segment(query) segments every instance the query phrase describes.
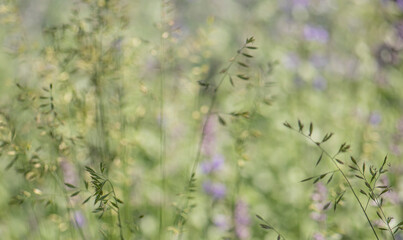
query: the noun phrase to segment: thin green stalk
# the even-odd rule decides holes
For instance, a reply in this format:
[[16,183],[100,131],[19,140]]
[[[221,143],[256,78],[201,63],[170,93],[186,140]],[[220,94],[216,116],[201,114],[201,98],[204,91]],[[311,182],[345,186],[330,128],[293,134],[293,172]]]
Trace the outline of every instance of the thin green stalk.
[[207,208],[206,212],[207,218],[207,224],[204,225],[202,233],[202,237],[200,238],[207,240],[208,240],[208,230],[210,223],[212,223],[211,219],[212,217],[212,212],[214,205],[215,201],[213,200],[208,201],[211,202],[211,206]]
[[[43,235],[41,229],[39,225],[39,220],[35,211],[34,206],[31,202],[29,205],[32,212],[32,213],[36,227],[38,228],[38,233],[39,231],[40,238],[43,238]],[[28,233],[31,234],[33,233]]]
[[[239,194],[242,185],[241,168],[237,162],[235,162],[236,172],[234,188],[234,190],[231,207],[232,209],[232,221],[234,226],[235,226],[235,222],[236,216],[235,218],[236,204],[236,199]],[[259,104],[260,93],[261,79],[259,75],[258,80],[258,82],[257,89],[253,103],[253,107],[251,111],[250,117],[253,118],[253,117],[256,113],[258,110]],[[251,124],[248,124],[246,130],[249,132],[251,128]],[[236,233],[235,236],[236,238]]]
[[[368,197],[365,209],[366,210],[368,206],[371,199],[371,197]],[[379,178],[379,174],[378,176],[376,176],[374,183],[374,187],[375,185],[375,184]]]
[[[76,228],[77,228],[80,235],[82,239],[86,239],[84,234],[76,219],[72,213],[71,210],[72,206],[70,199],[66,190],[64,186],[65,186],[63,182],[60,180],[59,176],[54,173],[55,172],[50,171],[52,176],[58,184],[57,184],[63,193],[63,196],[66,203],[66,209],[70,219],[72,219],[74,223]],[[72,223],[69,220],[70,224]]]
[[[187,187],[186,191],[186,195],[189,196],[192,183],[194,180],[194,176],[196,175],[197,167],[199,163],[201,155],[201,151],[203,146],[207,124],[210,118],[213,113],[213,109],[216,103],[217,97],[217,93],[220,87],[225,79],[229,74],[229,70],[243,50],[247,47],[248,43],[245,43],[237,52],[228,65],[224,70],[225,70],[217,85],[214,89],[212,99],[209,106],[203,125],[200,139],[198,144],[197,151],[195,158],[193,162]],[[179,234],[178,239],[181,239],[182,235],[182,232],[184,224],[179,220],[178,224],[179,228]],[[189,198],[186,199],[185,207],[182,209],[187,209],[189,204]]]
[[123,232],[123,228],[121,220],[120,209],[118,204],[120,203],[117,200],[117,199],[113,184],[111,183],[109,179],[106,179],[106,183],[107,181],[110,185],[112,190],[113,197],[116,205],[117,207],[118,205],[117,210],[118,224],[119,228],[120,240],[124,240]]
[[191,175],[196,173],[198,164],[200,160],[201,153],[201,149],[202,149],[205,136],[205,133],[208,121],[213,112],[213,109],[216,103],[217,97],[217,93],[221,85],[225,79],[228,75],[228,71],[231,67],[237,58],[241,53],[241,51],[245,48],[247,44],[244,44],[240,50],[239,49],[237,53],[231,60],[231,61],[227,67],[225,68],[226,70],[220,80],[216,87],[214,88],[211,102],[203,124],[201,137],[200,138],[199,142],[196,156],[192,166]]
[[285,240],[287,239],[271,224],[266,220],[261,217],[262,216],[256,215],[256,217],[265,223],[266,223],[266,226],[265,227],[269,229],[274,231],[279,237]]
[[[86,239],[82,229],[81,228],[78,224],[75,218],[72,214],[71,211],[72,205],[70,201],[70,199],[65,188],[64,187],[64,182],[62,181],[61,180],[59,176],[63,174],[60,171],[60,166],[61,165],[57,164],[57,171],[56,175],[53,171],[50,171],[51,175],[55,180],[57,184],[57,185],[61,190],[63,192],[63,196],[66,202],[66,206],[67,212],[69,216],[74,222],[82,239]],[[54,111],[53,100],[53,85],[51,84],[49,89],[50,93],[50,103],[52,107],[51,110],[56,119],[56,112]],[[55,138],[52,133],[52,135],[49,135],[53,138],[54,142],[53,145],[57,152],[59,151],[58,143],[57,143]],[[51,126],[51,132],[54,132],[55,130],[52,124]],[[53,155],[53,151],[50,151],[50,154]],[[56,159],[55,155],[53,157]],[[71,222],[69,221],[69,222],[71,226]]]
[[[161,239],[163,234],[164,224],[164,210],[166,198],[165,194],[166,188],[166,181],[165,183],[166,175],[165,169],[166,147],[166,138],[165,131],[164,100],[165,96],[164,85],[166,76],[165,75],[165,59],[166,61],[165,55],[166,51],[165,40],[162,33],[160,36],[160,52],[161,56],[160,65],[160,109],[159,115],[160,125],[160,155],[159,159],[160,171],[162,186],[161,202],[159,208],[159,238]],[[164,0],[161,0],[161,24],[162,32],[164,31],[165,27],[166,16],[164,8],[165,4]]]
[[306,135],[300,131],[294,130],[296,129],[290,128],[293,130],[297,132],[303,136],[308,139],[312,142],[319,148],[320,148],[322,152],[330,158],[332,163],[333,163],[340,172],[348,185],[354,196],[359,204],[361,209],[365,216],[377,240],[379,240],[379,238],[376,232],[374,227],[371,222],[368,216],[366,211],[357,195],[349,180],[345,174],[338,165],[335,159],[335,157],[340,151],[333,156],[330,155],[326,150],[310,137],[311,136]]
[[[387,222],[387,218],[386,215],[383,210],[381,203],[375,198],[375,194],[373,190],[375,188],[376,180],[374,183],[374,187],[372,188],[370,188],[371,193],[374,198],[374,201],[379,209],[381,213],[383,218],[381,220],[387,225],[389,233],[390,233],[393,239],[394,240],[395,240],[395,238],[392,230],[390,226],[389,222]],[[369,184],[370,184],[367,179],[364,173],[358,167],[358,169],[360,173],[363,177],[366,183]],[[377,178],[377,180],[380,175],[379,173]]]
[[[102,82],[104,71],[104,58],[103,53],[104,49],[103,44],[103,36],[102,25],[97,26],[98,40],[95,35],[92,40],[96,48],[98,48],[99,53],[98,60],[94,65],[92,76],[92,81],[94,85],[97,99],[96,107],[97,113],[97,122],[98,134],[100,138],[100,144],[101,162],[109,164],[109,148],[107,137],[108,139],[107,121],[105,111],[104,95],[102,87]],[[103,21],[101,13],[101,10],[98,6],[96,9],[96,17],[99,23]],[[109,167],[105,169],[109,172]]]

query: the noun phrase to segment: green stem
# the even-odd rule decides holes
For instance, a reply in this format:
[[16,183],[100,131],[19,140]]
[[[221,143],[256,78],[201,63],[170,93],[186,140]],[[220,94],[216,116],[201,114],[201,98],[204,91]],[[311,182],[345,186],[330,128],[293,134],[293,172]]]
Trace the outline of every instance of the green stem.
[[336,161],[335,162],[335,157],[340,151],[336,154],[333,156],[332,156],[321,146],[309,136],[301,132],[294,129],[292,129],[308,139],[321,149],[331,160],[332,162],[340,172],[351,190],[353,194],[360,206],[377,240],[379,240],[379,238],[367,214],[367,213],[358,197],[349,180],[345,174],[338,165]]
[[66,208],[68,216],[69,214],[70,219],[72,219],[76,228],[77,228],[80,235],[82,239],[86,239],[84,234],[76,219],[72,213],[71,212],[72,205],[69,197],[65,188],[64,187],[64,183],[60,180],[59,176],[54,173],[55,172],[50,171],[52,176],[58,184],[57,184],[63,193],[63,196],[66,203]]
[[[161,202],[159,206],[159,238],[162,239],[162,237],[164,226],[164,216],[165,198],[166,184],[165,180],[166,176],[165,168],[166,148],[166,139],[164,121],[165,123],[164,110],[164,99],[165,93],[164,89],[165,75],[165,54],[166,50],[165,41],[162,33],[161,35],[160,40],[161,44],[160,49],[161,53],[160,68],[160,111],[159,115],[160,121],[160,154],[159,161],[162,186],[162,191]],[[164,6],[164,0],[161,0],[161,24],[162,32],[164,31],[165,20],[166,16]]]
[[121,220],[120,209],[118,204],[120,203],[117,200],[117,199],[113,184],[111,183],[109,179],[106,179],[106,181],[110,184],[112,191],[112,192],[116,206],[118,206],[117,209],[118,224],[119,228],[120,240],[124,240],[123,233],[122,225]]
[[270,226],[271,230],[272,230],[277,233],[277,235],[284,239],[285,240],[287,239],[277,230],[277,229],[273,227],[274,226],[267,221],[267,220],[260,218],[258,219],[260,219],[264,222],[269,226]]
[[[372,188],[370,188],[371,193],[374,198],[374,201],[381,212],[383,219],[380,219],[387,225],[388,229],[388,230],[391,235],[393,239],[394,240],[395,240],[395,238],[392,230],[388,222],[387,223],[387,218],[383,210],[381,203],[375,198],[375,194],[373,190],[375,188],[376,180],[374,183],[374,187]],[[359,168],[359,171],[364,178],[365,182],[370,185],[370,184],[367,179],[364,173]],[[377,178],[377,180],[380,175],[379,173]]]
[[[187,187],[186,191],[186,195],[189,195],[192,182],[196,173],[198,164],[200,160],[201,152],[203,145],[207,124],[210,119],[210,117],[213,113],[213,109],[216,103],[217,97],[217,93],[220,87],[225,79],[228,75],[229,70],[235,61],[237,57],[241,54],[242,50],[246,47],[248,43],[245,43],[237,52],[237,53],[231,60],[231,61],[225,69],[225,71],[222,76],[217,85],[214,89],[212,99],[210,103],[209,108],[204,121],[202,129],[201,136],[199,140],[196,156],[193,162]],[[180,216],[180,212],[179,217],[180,219],[177,224],[179,227],[179,234],[178,239],[181,239],[182,235],[183,226],[184,226],[182,217]],[[187,197],[184,209],[188,209],[187,208],[189,204],[189,200]]]

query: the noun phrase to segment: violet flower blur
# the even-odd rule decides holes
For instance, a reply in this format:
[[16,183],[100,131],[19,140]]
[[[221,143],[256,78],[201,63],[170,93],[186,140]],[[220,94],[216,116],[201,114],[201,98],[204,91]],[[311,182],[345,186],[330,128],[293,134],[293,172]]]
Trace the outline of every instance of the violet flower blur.
[[402,10],[403,12],[403,0],[397,0],[395,1],[400,10]]
[[304,86],[305,82],[299,75],[296,75],[293,80],[294,81],[294,85],[298,88],[302,88]]
[[311,56],[309,60],[313,65],[316,68],[323,68],[328,64],[329,60],[323,55],[318,54],[316,53]]
[[290,53],[286,55],[285,55],[282,60],[284,65],[287,69],[296,70],[298,66],[299,66],[301,61],[298,55],[294,53]]
[[310,215],[312,219],[318,222],[323,222],[326,220],[326,216],[324,207],[326,206],[327,202],[327,195],[328,195],[326,186],[323,183],[319,182],[315,185],[315,190],[312,196],[313,205],[312,206],[314,210]]
[[82,211],[75,211],[74,214],[74,220],[77,226],[81,228],[82,227],[84,226],[86,222],[85,217],[81,212]]
[[323,43],[325,43],[327,42],[329,38],[329,34],[327,30],[322,27],[318,26],[306,25],[303,30],[304,36],[307,41]]
[[369,117],[369,123],[372,125],[379,125],[381,123],[382,119],[382,117],[379,112],[375,111],[371,113]]
[[393,154],[398,155],[398,156],[401,155],[402,151],[400,146],[403,139],[403,117],[401,117],[400,120],[399,119],[396,126],[396,130],[398,130],[393,134],[392,139],[392,143],[390,147],[391,150]]
[[226,194],[226,187],[224,184],[220,183],[214,183],[208,180],[203,183],[203,189],[205,192],[216,200],[218,200],[224,198]]
[[214,118],[210,117],[207,120],[206,125],[203,132],[204,136],[202,146],[202,152],[204,155],[211,156],[215,151],[215,142],[216,138],[215,134],[216,128],[216,122]]
[[313,236],[313,240],[326,240],[325,236],[323,234],[319,233],[315,233]]
[[400,21],[396,23],[395,26],[397,36],[402,40],[403,40],[403,21]]
[[223,231],[227,231],[230,227],[230,220],[228,216],[221,214],[214,216],[213,221],[214,225],[219,228],[219,229]]
[[242,240],[245,239],[249,239],[250,237],[250,232],[249,228],[250,222],[251,221],[249,215],[248,208],[247,204],[244,201],[240,200],[236,203],[235,212],[235,220],[234,218],[235,226],[235,231],[238,238]]
[[298,6],[307,7],[309,4],[310,0],[292,0],[292,2],[294,6]]
[[[63,174],[64,182],[69,183],[73,185],[77,185],[78,183],[78,177],[75,169],[73,164],[65,158],[60,158],[60,166]],[[69,187],[65,186],[66,189]]]
[[397,127],[398,133],[399,135],[403,135],[403,116],[398,122]]
[[319,76],[315,78],[313,82],[313,87],[318,90],[320,91],[324,91],[327,87],[327,83],[325,79],[323,77]]
[[224,164],[224,157],[221,155],[215,154],[210,161],[205,161],[201,163],[201,169],[204,174],[210,174],[218,171],[221,170]]
[[[226,194],[226,187],[224,184],[215,182],[214,183],[209,180],[205,180],[203,184],[203,190],[209,195],[215,199],[213,200],[218,200],[224,198]],[[221,170],[224,164],[224,157],[221,155],[216,154],[218,155],[214,155],[210,161],[205,161],[201,163],[201,169],[203,173],[212,177],[211,174],[215,173]]]

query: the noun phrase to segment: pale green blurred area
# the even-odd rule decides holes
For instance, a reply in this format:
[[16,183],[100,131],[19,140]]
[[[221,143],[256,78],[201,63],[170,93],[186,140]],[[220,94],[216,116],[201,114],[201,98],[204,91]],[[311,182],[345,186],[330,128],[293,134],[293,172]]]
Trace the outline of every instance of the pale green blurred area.
[[[54,44],[44,32],[46,28],[71,23],[71,10],[86,1],[41,0],[37,1],[1,1],[0,6],[0,85],[1,141],[12,140],[12,144],[1,148],[0,168],[0,239],[80,239],[79,233],[71,223],[62,184],[67,180],[84,189],[83,179],[90,180],[83,167],[88,165],[98,169],[99,160],[108,159],[110,178],[116,185],[118,195],[125,203],[122,207],[124,233],[127,239],[158,239],[160,197],[165,194],[163,239],[173,239],[177,227],[173,224],[177,206],[183,205],[183,194],[196,153],[206,109],[211,99],[211,92],[202,89],[196,81],[219,81],[219,73],[248,37],[255,36],[258,50],[249,52],[255,57],[248,60],[250,81],[235,79],[234,88],[227,79],[220,88],[216,109],[227,123],[225,127],[213,116],[214,152],[225,156],[225,167],[219,174],[212,176],[197,172],[196,208],[189,215],[183,239],[221,239],[234,234],[211,224],[212,218],[218,215],[232,216],[232,202],[241,199],[249,205],[251,239],[275,239],[276,235],[261,228],[255,214],[264,217],[289,239],[312,239],[315,233],[324,233],[327,239],[373,239],[371,231],[357,203],[348,189],[337,211],[327,210],[327,222],[318,225],[311,217],[314,185],[300,180],[334,169],[328,158],[315,168],[320,151],[306,139],[282,125],[286,121],[297,127],[297,118],[306,124],[305,130],[312,121],[314,128],[313,138],[319,141],[328,131],[336,134],[323,146],[334,154],[344,141],[351,145],[351,150],[339,158],[348,163],[350,155],[379,166],[387,153],[391,164],[389,180],[396,194],[397,204],[385,204],[385,211],[399,221],[403,219],[401,165],[403,146],[403,88],[401,55],[395,64],[381,66],[376,58],[379,47],[384,43],[402,48],[403,42],[397,35],[395,26],[402,14],[394,3],[385,1],[276,0],[207,0],[184,0],[172,1],[161,16],[161,1],[120,1],[126,11],[117,13],[128,17],[128,28],[120,28],[121,19],[109,18],[111,26],[101,35],[103,49],[111,49],[112,65],[100,84],[103,99],[97,98],[97,89],[91,81],[90,70],[92,66],[73,58],[72,62],[64,69]],[[82,229],[87,239],[102,239],[101,231],[110,231],[109,239],[119,239],[115,213],[100,220],[91,212],[95,207],[90,204],[81,204],[90,193],[84,192],[71,199],[73,213],[80,212],[86,218]],[[163,195],[160,155],[160,78],[164,81],[164,127],[166,135],[165,190]],[[49,94],[41,88],[48,88],[52,82],[55,110],[63,123],[47,128],[56,121],[43,113],[41,96]],[[228,196],[212,204],[211,198],[203,191],[202,184],[208,179],[226,184]],[[325,41],[308,41],[303,34],[308,25],[326,29],[328,36]],[[336,191],[343,190],[343,179],[336,175],[329,185],[329,201],[336,197]],[[98,102],[104,107],[105,131],[99,130]],[[67,34],[60,42],[72,48],[79,46],[73,36]],[[230,112],[253,112],[249,119],[231,117]],[[40,166],[36,167],[29,160],[39,146]],[[22,205],[8,205],[15,195],[25,196]],[[50,129],[64,138],[61,142],[56,142],[46,134]],[[46,174],[31,179],[29,173],[46,169]],[[9,169],[5,169],[17,154],[19,160]],[[231,71],[234,75],[245,69],[235,66]],[[160,58],[165,60],[163,76],[160,71]],[[373,208],[370,212],[371,219],[378,219]],[[239,172],[240,190],[235,190]],[[89,15],[90,10],[84,9],[83,16]],[[58,181],[54,174],[65,177]],[[161,30],[161,20],[167,25]],[[363,186],[353,180],[358,189]],[[165,45],[161,54],[161,41]],[[102,144],[105,137],[107,148]]]

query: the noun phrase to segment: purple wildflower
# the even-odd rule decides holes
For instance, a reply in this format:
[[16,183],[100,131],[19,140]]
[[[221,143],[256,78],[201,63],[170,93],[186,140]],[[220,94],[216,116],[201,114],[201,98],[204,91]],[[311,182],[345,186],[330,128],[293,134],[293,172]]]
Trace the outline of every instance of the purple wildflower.
[[325,67],[328,62],[328,60],[325,56],[318,54],[313,54],[310,58],[310,62],[312,63],[314,67],[318,68],[322,68]]
[[399,21],[395,26],[397,35],[400,39],[403,39],[403,21]]
[[250,226],[250,219],[247,204],[241,200],[240,200],[236,203],[235,214],[235,231],[238,238],[242,240],[245,239],[249,239],[250,237],[249,224]]
[[396,155],[401,155],[402,151],[400,147],[403,137],[403,117],[402,119],[401,117],[396,126],[396,130],[397,130],[394,134],[392,138],[393,139],[392,144],[390,147],[391,151]]
[[403,11],[403,0],[396,0],[396,3],[399,8],[399,9]]
[[74,165],[65,158],[60,158],[60,164],[64,179],[64,182],[74,185],[77,185],[78,183],[78,178],[75,170]]
[[326,240],[325,236],[323,234],[319,233],[315,233],[313,236],[313,239],[316,240]]
[[325,43],[327,42],[329,38],[329,34],[327,30],[322,27],[318,26],[306,25],[308,26],[305,26],[303,31],[305,39],[308,41],[314,42]]
[[284,65],[286,68],[294,70],[297,69],[297,68],[300,63],[300,59],[298,55],[294,53],[290,53],[285,56],[284,55],[283,61]]
[[375,220],[372,222],[374,226],[380,228],[381,227],[385,227],[384,222],[382,220],[378,219],[376,220]]
[[309,4],[310,0],[292,0],[292,2],[294,6],[298,6],[307,7]]
[[75,211],[74,214],[74,220],[78,227],[82,227],[84,226],[86,222],[85,217],[80,211]]
[[401,155],[401,151],[398,145],[396,144],[392,144],[390,147],[391,152],[395,155],[399,155],[397,156]]
[[214,153],[215,147],[215,143],[216,135],[215,137],[216,122],[214,118],[210,117],[207,120],[206,125],[204,131],[204,137],[202,145],[202,150],[203,154],[210,156]]
[[323,212],[325,211],[324,207],[326,206],[327,202],[327,189],[325,185],[320,182],[315,185],[316,188],[313,194],[312,193],[313,207],[315,211],[316,212],[312,212],[310,216],[314,220],[318,222],[324,222],[326,219],[326,214]]
[[208,174],[213,173],[222,169],[224,162],[224,157],[221,155],[217,155],[219,154],[215,155],[214,155],[210,161],[205,161],[201,163],[201,167],[202,171],[204,174]]
[[226,187],[224,184],[220,183],[213,183],[209,181],[205,181],[203,184],[203,189],[207,194],[211,196],[216,200],[218,200],[224,198],[226,194]]
[[401,118],[398,123],[397,126],[398,134],[403,135],[403,118]]
[[213,221],[214,225],[220,229],[224,231],[228,230],[230,227],[230,221],[228,217],[228,216],[220,214],[215,216],[214,215]]
[[326,219],[326,214],[317,212],[312,212],[310,215],[311,219],[312,219],[317,222],[324,222]]
[[327,87],[327,83],[325,79],[323,77],[319,76],[320,77],[316,77],[313,82],[313,87],[318,90],[321,91],[325,90]]
[[377,124],[381,123],[382,119],[382,117],[379,112],[375,111],[371,113],[369,117],[369,123],[372,125],[379,125]]

